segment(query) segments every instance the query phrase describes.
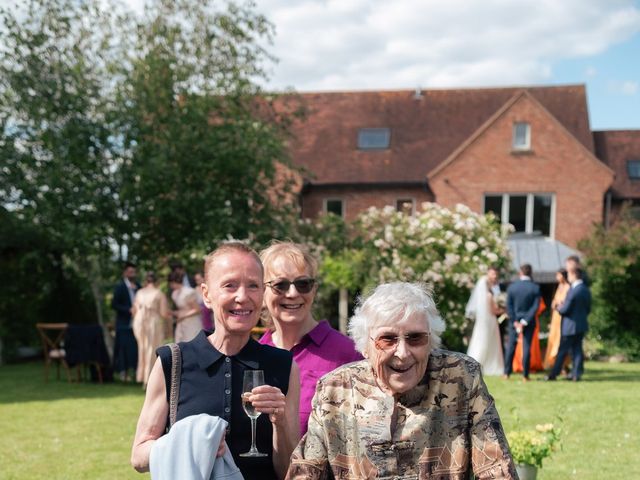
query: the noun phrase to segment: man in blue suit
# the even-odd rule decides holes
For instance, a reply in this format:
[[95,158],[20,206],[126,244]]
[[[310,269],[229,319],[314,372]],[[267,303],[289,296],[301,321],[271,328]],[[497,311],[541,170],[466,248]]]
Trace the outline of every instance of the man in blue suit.
[[561,340],[555,363],[547,380],[555,380],[562,369],[563,360],[566,354],[571,352],[573,366],[570,380],[579,381],[582,375],[584,358],[582,343],[584,336],[588,329],[587,318],[591,309],[591,292],[583,280],[584,276],[583,270],[578,266],[573,266],[568,272],[568,277],[571,287],[564,302],[556,307],[558,311],[562,316],[561,333]]
[[540,287],[532,281],[532,266],[524,263],[520,268],[519,280],[511,284],[507,290],[507,310],[509,318],[509,334],[506,352],[503,378],[508,378],[512,372],[512,365],[519,334],[523,332],[523,381],[529,381],[529,374],[532,338],[534,333],[536,320],[535,315],[539,307],[540,295]]
[[128,379],[129,372],[133,369],[133,378],[135,378],[135,370],[137,365],[138,355],[138,346],[132,328],[132,319],[131,310],[134,300],[135,293],[141,287],[136,281],[136,265],[127,261],[124,267],[122,279],[115,287],[111,304],[112,308],[116,311],[116,331],[114,347],[114,371],[118,373],[123,381]]

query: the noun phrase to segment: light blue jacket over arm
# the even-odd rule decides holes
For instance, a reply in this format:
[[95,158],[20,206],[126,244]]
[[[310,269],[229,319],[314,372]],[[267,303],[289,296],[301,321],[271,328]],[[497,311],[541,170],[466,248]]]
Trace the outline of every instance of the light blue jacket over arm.
[[227,480],[243,480],[243,476],[238,469],[228,448],[223,456],[216,458],[216,454],[226,431],[227,422],[219,417],[203,414],[199,414],[182,419],[174,424],[169,433],[159,438],[152,447],[150,455],[150,471],[152,480],[173,480],[177,479],[196,480],[222,479]]

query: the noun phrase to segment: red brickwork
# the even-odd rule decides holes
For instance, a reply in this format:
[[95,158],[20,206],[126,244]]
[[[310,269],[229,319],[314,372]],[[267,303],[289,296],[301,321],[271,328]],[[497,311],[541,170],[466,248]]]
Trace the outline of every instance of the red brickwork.
[[434,201],[433,195],[424,188],[375,188],[365,189],[361,188],[355,189],[351,186],[346,187],[339,187],[316,189],[304,194],[302,198],[302,215],[306,218],[315,218],[318,214],[323,212],[325,198],[342,199],[345,217],[349,221],[353,220],[360,213],[372,206],[380,208],[389,205],[395,206],[398,199],[413,198],[417,209],[422,202]]
[[[483,196],[487,193],[555,193],[555,238],[573,247],[588,234],[593,223],[601,223],[603,218],[604,194],[613,182],[613,172],[598,160],[537,102],[530,95],[524,95],[519,98],[490,124],[447,164],[446,162],[437,173],[429,178],[429,185],[439,204],[449,207],[462,202],[479,213],[483,206]],[[527,152],[512,152],[513,126],[514,122],[528,122],[531,127],[531,149]]]

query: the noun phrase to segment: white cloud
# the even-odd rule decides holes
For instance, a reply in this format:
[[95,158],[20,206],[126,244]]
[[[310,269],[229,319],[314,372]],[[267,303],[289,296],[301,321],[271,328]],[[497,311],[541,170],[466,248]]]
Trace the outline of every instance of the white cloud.
[[[516,2],[509,0],[448,0],[297,0],[258,0],[258,9],[276,25],[275,43],[269,50],[280,60],[271,70],[270,88],[294,87],[299,90],[323,90],[381,88],[444,87],[542,83],[552,78],[552,64],[565,59],[598,54],[640,32],[640,10],[632,0],[523,0]],[[638,87],[626,86],[629,91]]]
[[585,76],[590,78],[595,77],[598,73],[598,72],[597,68],[593,66],[589,66],[585,71]]
[[626,95],[634,95],[638,93],[639,89],[639,83],[635,81],[626,81],[622,83],[621,88],[621,92]]
[[620,95],[632,96],[638,94],[640,91],[640,83],[637,81],[630,81],[632,80],[622,81],[610,80],[607,84],[607,88],[608,92],[613,94]]

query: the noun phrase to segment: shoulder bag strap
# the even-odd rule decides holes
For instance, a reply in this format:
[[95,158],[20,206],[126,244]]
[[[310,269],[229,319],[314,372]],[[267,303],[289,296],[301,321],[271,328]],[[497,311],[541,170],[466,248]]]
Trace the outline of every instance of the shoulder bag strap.
[[175,342],[168,345],[171,351],[171,357],[172,361],[171,366],[171,379],[169,403],[169,429],[175,424],[176,420],[180,384],[181,368],[181,360],[182,362],[180,347]]

